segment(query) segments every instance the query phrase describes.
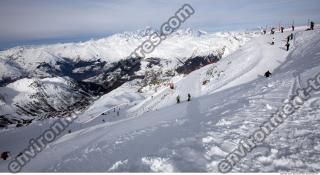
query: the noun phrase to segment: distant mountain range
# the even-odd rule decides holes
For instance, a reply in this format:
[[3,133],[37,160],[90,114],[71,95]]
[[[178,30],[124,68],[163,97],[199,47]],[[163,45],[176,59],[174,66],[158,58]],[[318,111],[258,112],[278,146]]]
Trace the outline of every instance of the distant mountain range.
[[216,62],[223,57],[231,53],[243,45],[253,37],[260,34],[257,32],[229,32],[209,33],[199,30],[186,29],[177,31],[171,35],[156,48],[152,53],[148,55],[137,64],[132,66],[126,58],[137,47],[148,38],[151,33],[156,31],[148,27],[146,29],[130,32],[125,32],[113,35],[109,37],[96,40],[90,40],[85,42],[58,44],[31,46],[21,46],[2,51],[0,53],[0,126],[6,126],[9,124],[22,125],[26,124],[35,119],[41,119],[53,117],[65,117],[69,115],[74,111],[80,111],[89,106],[94,99],[110,92],[125,83],[137,79],[144,80],[145,83],[150,83],[151,79],[156,77],[149,76],[151,72],[156,72],[158,80],[165,77],[169,81],[173,76],[179,74],[186,74],[205,65]]

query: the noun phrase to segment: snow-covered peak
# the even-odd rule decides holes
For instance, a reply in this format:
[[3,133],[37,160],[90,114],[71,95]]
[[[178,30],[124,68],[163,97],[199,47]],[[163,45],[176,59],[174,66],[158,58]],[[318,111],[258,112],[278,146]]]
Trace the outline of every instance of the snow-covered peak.
[[[147,39],[150,34],[156,31],[150,27],[132,32],[125,32],[112,35],[108,37],[96,40],[90,40],[85,42],[57,44],[33,46],[22,46],[13,48],[0,52],[0,59],[9,59],[7,58],[23,60],[27,62],[48,61],[53,59],[55,60],[60,57],[72,59],[74,60],[79,59],[84,60],[101,59],[110,61],[114,61],[125,58],[144,41]],[[222,45],[228,47],[238,46],[242,44],[253,36],[254,32],[245,34],[243,33],[226,33],[222,35],[219,33],[208,33],[204,31],[187,28],[188,29],[180,29],[170,36],[153,53],[147,56],[153,57],[178,58],[190,57],[190,51],[205,46],[207,47],[206,52],[210,54]],[[235,36],[240,42],[233,41]]]
[[208,33],[208,32],[201,30],[199,30],[188,28],[184,29],[179,29],[174,33],[173,34],[173,35],[177,35],[181,37],[185,36],[200,37],[204,35],[207,35]]
[[108,37],[101,39],[104,40],[108,38],[119,38],[130,39],[135,38],[137,39],[149,36],[153,33],[157,31],[156,30],[149,26],[148,26],[143,29],[139,29],[135,31],[126,31],[119,33],[114,34]]
[[[132,32],[125,32],[112,35],[108,37],[96,40],[90,40],[85,42],[30,46],[23,46],[13,48],[0,52],[0,67],[6,68],[0,70],[0,81],[6,79],[14,79],[26,73],[34,72],[41,77],[50,77],[47,70],[61,70],[59,66],[67,62],[77,63],[81,61],[87,62],[91,62],[99,60],[108,63],[118,62],[122,59],[126,59],[129,55],[145,41],[149,39],[149,35],[156,31],[150,27]],[[252,32],[227,32],[209,33],[199,30],[187,28],[178,30],[161,43],[152,53],[146,54],[146,58],[157,58],[165,60],[184,60],[198,56],[218,55],[226,56],[238,49],[259,33]],[[39,66],[46,70],[39,70]],[[10,71],[6,70],[10,67]]]
[[[115,34],[109,37],[116,37],[128,39],[137,38],[142,38],[147,37],[153,34],[154,32],[161,33],[160,31],[149,26],[148,26],[143,29],[139,29],[135,31],[127,31]],[[187,28],[183,29],[179,29],[177,30],[173,33],[170,35],[184,37],[189,36],[200,37],[200,36],[208,34],[208,32],[201,30],[194,29],[190,28]],[[106,39],[105,37],[104,39]]]

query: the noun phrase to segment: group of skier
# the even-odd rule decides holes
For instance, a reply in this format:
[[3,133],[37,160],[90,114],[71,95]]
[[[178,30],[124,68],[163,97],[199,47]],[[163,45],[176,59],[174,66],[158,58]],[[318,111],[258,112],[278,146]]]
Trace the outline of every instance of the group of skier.
[[[179,104],[181,101],[180,100],[180,96],[179,94],[176,98],[177,103]],[[187,101],[191,101],[191,94],[189,92],[188,95]]]
[[[290,41],[293,40],[294,36],[293,33],[291,33],[291,34],[287,36],[286,41],[285,47],[286,45],[286,51],[289,51],[290,47]],[[264,75],[264,76],[268,78],[269,77],[273,74],[268,70],[267,70]],[[310,27],[306,30],[314,30],[314,22],[312,21],[310,23]],[[275,29],[273,26],[270,31],[270,34],[273,35],[275,34]],[[181,102],[180,100],[180,96],[179,94],[176,98],[177,103],[179,104]],[[282,25],[279,29],[281,33],[284,33],[284,29],[285,29]],[[295,27],[293,23],[291,27],[292,32],[294,32],[295,31]],[[273,36],[272,40],[271,45],[274,45],[275,43],[275,39]],[[189,92],[187,101],[191,101],[191,96]],[[265,34],[267,33],[266,29],[264,29],[263,32]],[[171,89],[174,89],[173,86],[174,85],[170,85]]]
[[[287,52],[288,50],[289,52],[290,46],[290,42],[288,41],[293,40],[293,33],[292,33],[288,36],[287,37],[286,44],[285,44]],[[314,22],[312,21],[311,20],[309,28],[306,30],[314,30]],[[272,35],[275,34],[275,29],[273,26],[270,30],[270,34]],[[280,29],[279,27],[281,33],[284,33],[284,30],[285,28],[281,26]],[[274,45],[275,43],[275,39],[273,36],[272,40],[271,45]],[[292,31],[295,31],[295,27],[293,24],[291,27]],[[266,34],[266,29],[265,30],[264,28],[263,33]]]
[[[293,40],[294,36],[293,33],[292,33],[291,34],[287,36],[286,41],[286,45],[285,43],[286,49],[286,51],[289,51],[290,47],[290,41]],[[311,21],[310,24],[309,28],[306,30],[314,30],[314,25],[315,25],[313,21]],[[269,77],[272,75],[270,71],[269,70],[263,75],[268,78]],[[270,31],[270,33],[271,35],[275,34],[275,29],[273,26]],[[271,45],[274,45],[275,43],[275,39],[273,36],[271,43]],[[283,33],[285,28],[281,26],[280,28],[280,32]],[[291,32],[295,31],[295,26],[292,24],[291,29],[293,31]],[[263,32],[265,34],[267,33],[266,29],[264,29]]]
[[[286,46],[286,50],[289,51],[290,46],[290,42],[288,41],[293,40],[293,33],[291,33],[291,34],[287,36],[287,40],[285,41],[287,41],[285,45]],[[271,45],[274,45],[275,43],[275,39],[273,36],[271,43]],[[269,34],[273,35],[275,32],[274,33],[275,28],[271,28],[271,33]],[[284,32],[284,27],[280,27],[281,34],[282,33]],[[292,25],[292,31],[294,31],[294,25]],[[265,31],[264,29],[264,33],[266,33]]]

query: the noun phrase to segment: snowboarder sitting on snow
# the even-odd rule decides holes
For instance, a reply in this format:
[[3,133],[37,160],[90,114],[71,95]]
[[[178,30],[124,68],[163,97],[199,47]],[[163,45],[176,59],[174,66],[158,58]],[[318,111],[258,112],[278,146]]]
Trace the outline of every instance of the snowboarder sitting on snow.
[[263,75],[268,78],[269,77],[272,75],[270,71],[269,70]]
[[179,94],[176,98],[178,105],[180,102],[180,97]]
[[1,154],[1,159],[6,160],[9,156],[9,152],[7,151],[2,153]]
[[290,43],[288,41],[285,46],[286,46],[287,50],[288,51],[289,51]]
[[275,43],[275,38],[273,38],[271,44],[272,45],[276,44]]
[[188,94],[188,100],[186,101],[191,101],[191,96],[189,92]]

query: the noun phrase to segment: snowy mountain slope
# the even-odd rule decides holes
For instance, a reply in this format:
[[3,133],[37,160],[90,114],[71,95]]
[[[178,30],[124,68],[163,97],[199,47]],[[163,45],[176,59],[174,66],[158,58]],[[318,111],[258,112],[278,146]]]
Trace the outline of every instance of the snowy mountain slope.
[[9,84],[5,87],[0,87],[0,95],[3,99],[3,103],[0,105],[0,109],[1,123],[5,125],[4,120],[8,120],[15,125],[17,119],[19,125],[21,124],[18,119],[26,118],[32,121],[36,115],[38,119],[44,119],[54,117],[65,117],[70,116],[73,110],[83,110],[90,102],[91,97],[82,90],[76,84],[69,80],[61,78],[28,79],[26,78],[14,82]]
[[[287,58],[288,52],[282,49],[284,43],[282,40],[291,32],[287,32],[283,34],[277,32],[274,36],[278,42],[273,46],[266,43],[270,42],[270,36],[262,36],[258,38],[254,38],[245,45],[230,55],[224,58],[218,62],[212,65],[209,65],[199,70],[193,72],[187,77],[176,83],[176,90],[172,90],[168,88],[160,94],[154,96],[154,101],[156,104],[149,102],[143,107],[148,110],[143,111],[157,110],[165,106],[173,105],[176,100],[176,96],[180,95],[185,101],[188,93],[191,93],[193,97],[197,97],[235,86],[241,84],[249,82],[264,75],[267,70],[273,71],[275,69]],[[202,84],[206,81],[208,82],[204,85]]]
[[113,118],[108,117],[108,119],[109,120],[105,119],[106,121],[114,120],[118,120],[122,119],[118,116],[117,117],[114,115],[114,109],[119,110],[117,109],[121,108],[123,112],[125,108],[128,108],[147,97],[142,94],[137,92],[139,87],[137,85],[134,81],[127,83],[105,95],[101,97],[97,100],[86,110],[81,114],[80,114],[78,118],[79,118],[78,122],[81,123],[86,123],[91,122],[97,118],[96,124],[97,123],[101,123],[101,114],[105,114],[103,116],[112,115],[113,112]]
[[[297,88],[306,86],[307,79],[319,74],[320,62],[320,30],[306,32],[302,31],[296,32],[295,39],[290,52],[283,50],[283,40],[289,33],[276,34],[276,45],[271,46],[267,43],[273,38],[269,35],[263,36],[254,39],[233,54],[223,59],[216,64],[210,65],[193,72],[186,76],[176,76],[175,82],[177,89],[173,90],[166,88],[159,90],[157,95],[145,100],[133,107],[129,106],[120,111],[120,117],[111,113],[112,117],[125,118],[114,122],[96,122],[111,116],[96,116],[94,124],[83,122],[83,115],[70,128],[74,131],[69,134],[65,133],[29,163],[22,171],[95,171],[166,172],[218,172],[217,165],[229,153],[237,147],[239,141],[251,133],[269,118],[282,105],[284,100],[290,98]],[[318,162],[320,158],[319,151],[320,144],[319,133],[320,93],[315,91],[310,100],[295,114],[291,116],[267,138],[264,144],[258,147],[233,168],[233,172],[258,172],[301,171],[316,172],[320,170]],[[11,151],[13,156],[18,154],[28,143],[26,138],[36,137],[38,123],[33,123],[23,129],[3,131],[0,136],[0,140],[9,140],[1,145],[2,149]],[[101,104],[109,97],[103,97],[89,111],[99,111],[107,109]],[[126,110],[130,112],[142,110],[142,115],[126,118]],[[273,70],[273,76],[268,79],[261,76],[268,69]],[[0,171],[7,171],[7,161],[0,162]],[[183,101],[180,105],[175,104],[175,98],[177,94],[181,95]],[[190,92],[194,98],[190,102],[185,102],[185,96]],[[26,133],[23,141],[8,138],[14,138],[22,133]],[[207,84],[202,85],[204,80],[210,80]],[[128,99],[141,99],[138,97],[128,97]],[[131,100],[122,100],[126,103]]]

